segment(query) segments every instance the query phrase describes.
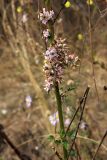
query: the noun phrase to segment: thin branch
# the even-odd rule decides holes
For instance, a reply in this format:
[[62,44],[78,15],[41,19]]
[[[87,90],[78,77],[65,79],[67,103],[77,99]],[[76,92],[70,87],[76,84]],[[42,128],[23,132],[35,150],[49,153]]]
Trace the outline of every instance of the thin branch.
[[1,138],[4,138],[2,139],[6,141],[6,142],[11,148],[15,153],[20,160],[31,160],[31,158],[27,155],[20,152],[17,147],[13,144],[4,131],[4,129],[3,125],[0,124],[0,134]]
[[66,131],[65,136],[65,138],[70,128],[73,121],[74,121],[75,117],[77,114],[80,108],[80,105],[79,105],[73,116],[69,125]]
[[95,159],[100,148],[104,140],[107,135],[107,129],[104,135],[101,140],[101,142],[100,142],[98,147],[92,159],[92,160],[96,160]]
[[68,0],[65,0],[63,3],[61,8],[60,9],[53,22],[53,26],[54,24],[58,18],[60,14],[65,7],[66,6],[64,6],[67,1]]
[[81,107],[82,103],[83,103],[86,96],[88,87],[87,87],[85,92],[81,100],[80,99],[80,103],[77,109],[74,114],[68,127],[66,131],[65,136],[65,138],[70,128],[73,121],[74,121],[75,117],[76,116],[78,112]]
[[88,25],[89,33],[89,39],[90,51],[91,55],[92,67],[92,71],[93,79],[94,83],[97,96],[98,100],[98,103],[100,103],[99,93],[98,92],[97,85],[95,77],[95,71],[93,61],[94,63],[93,50],[92,37],[92,28],[91,15],[91,10],[90,5],[88,5],[88,9],[89,21]]
[[[98,146],[100,142],[90,138],[79,135],[77,135],[77,138],[79,138],[83,140],[84,140],[97,144]],[[107,151],[107,147],[103,144],[102,143],[102,148],[106,151]]]
[[83,160],[81,158],[81,155],[80,155],[78,147],[76,143],[75,144],[75,148],[76,148],[79,160]]
[[77,126],[77,127],[74,139],[70,148],[70,151],[69,151],[67,160],[69,159],[70,153],[72,149],[74,144],[75,144],[75,142],[79,128],[80,125],[82,120],[85,107],[87,98],[88,96],[89,91],[90,87],[87,87],[86,92],[83,103],[83,106],[81,107],[82,109],[80,117],[79,122]]
[[[93,139],[89,138],[85,136],[85,137],[78,134],[77,133],[77,138],[91,142],[97,144],[98,146],[100,142]],[[19,148],[24,145],[33,141],[38,138],[37,137],[37,136],[36,136],[33,138],[29,139],[18,145],[15,147]],[[47,137],[51,134],[51,135],[55,136],[59,136],[59,134],[54,134],[50,133],[50,134],[41,136],[38,136],[39,138],[46,138],[47,140]],[[103,143],[101,147],[106,151],[107,151],[107,148]],[[32,133],[35,134],[35,132]],[[35,130],[34,129],[34,131],[35,131]]]
[[63,160],[59,153],[57,151],[55,147],[52,147],[53,151],[54,149],[55,154],[58,158],[59,160]]

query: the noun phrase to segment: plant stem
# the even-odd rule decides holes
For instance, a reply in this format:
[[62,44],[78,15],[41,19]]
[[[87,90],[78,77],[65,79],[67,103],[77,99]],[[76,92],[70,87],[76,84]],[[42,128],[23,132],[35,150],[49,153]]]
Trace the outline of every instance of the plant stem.
[[60,128],[62,130],[64,130],[64,125],[62,112],[62,108],[61,95],[60,95],[58,83],[56,83],[55,86],[55,93],[57,102],[58,112],[59,116]]
[[[58,113],[59,118],[60,128],[61,131],[65,131],[64,128],[64,122],[63,117],[62,106],[61,97],[59,89],[59,86],[57,82],[55,80],[54,86],[55,90],[55,94],[57,103]],[[54,39],[54,23],[49,23],[48,26],[50,30],[52,38],[51,39],[51,45],[53,43]],[[63,148],[64,160],[67,160],[67,150],[63,145]],[[48,3],[46,5],[49,11],[51,8],[51,4],[50,0],[46,0],[48,1],[44,1]],[[66,140],[66,138],[65,137],[61,137],[62,141]]]
[[0,138],[3,139],[4,142],[8,142],[7,143],[15,153],[20,160],[31,160],[31,159],[28,155],[24,154],[21,152],[19,150],[11,141],[8,136],[4,131],[4,128],[2,124],[0,124]]
[[74,114],[70,122],[70,124],[69,124],[67,129],[65,133],[65,138],[67,134],[70,129],[71,126],[77,114],[83,103],[86,96],[88,87],[87,87],[85,92],[81,100],[80,99],[79,105]]
[[76,131],[75,136],[71,145],[70,150],[68,154],[68,156],[67,160],[69,160],[69,157],[74,144],[75,144],[75,140],[76,140],[79,128],[80,125],[82,120],[85,107],[86,103],[86,102],[90,88],[91,87],[87,87],[83,100],[83,104],[81,104],[82,111],[81,112],[80,118],[78,123]]
[[[62,107],[61,97],[58,84],[56,81],[55,86],[55,92],[57,104],[58,112],[59,117],[60,129],[61,131],[65,131],[64,126],[63,114]],[[68,159],[67,158],[67,149],[66,151],[65,147],[63,147],[64,156],[64,160]],[[62,138],[61,136],[62,141],[66,140],[65,139],[65,137]]]
[[98,147],[92,159],[93,160],[95,160],[98,152],[104,140],[107,135],[107,129],[104,135],[101,140],[101,142],[100,142]]

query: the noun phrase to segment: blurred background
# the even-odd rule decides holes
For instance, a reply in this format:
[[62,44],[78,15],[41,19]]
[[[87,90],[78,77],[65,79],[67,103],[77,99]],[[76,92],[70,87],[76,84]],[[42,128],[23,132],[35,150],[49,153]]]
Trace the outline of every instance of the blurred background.
[[[57,111],[55,101],[54,93],[53,91],[48,94],[44,91],[44,84],[45,78],[43,70],[43,63],[44,59],[43,55],[45,48],[41,32],[41,25],[38,19],[38,14],[44,6],[43,1],[41,0],[0,0],[0,122],[4,127],[4,131],[19,150],[27,154],[34,160],[52,160],[56,158],[52,149],[51,148],[52,144],[48,142],[47,138],[50,133],[55,134],[55,127],[50,122],[48,117]],[[58,37],[64,38],[71,52],[76,54],[79,57],[80,61],[77,67],[71,69],[71,68],[65,70],[64,80],[61,86],[62,93],[67,90],[66,96],[63,99],[63,109],[65,113],[65,118],[71,118],[84,92],[88,85],[90,86],[90,91],[88,97],[84,114],[84,120],[88,127],[84,130],[81,129],[77,139],[82,160],[91,160],[99,142],[107,129],[107,0],[93,0],[91,5],[87,5],[87,0],[71,0],[71,8],[64,8],[54,25],[55,31],[55,36]],[[17,160],[18,158],[9,146],[5,142],[0,139],[0,160]],[[107,138],[106,138],[97,156],[97,160],[107,160]],[[56,15],[58,14],[63,2],[62,0],[52,0],[52,7]],[[92,38],[90,41],[90,32],[89,25],[91,21],[91,28]]]

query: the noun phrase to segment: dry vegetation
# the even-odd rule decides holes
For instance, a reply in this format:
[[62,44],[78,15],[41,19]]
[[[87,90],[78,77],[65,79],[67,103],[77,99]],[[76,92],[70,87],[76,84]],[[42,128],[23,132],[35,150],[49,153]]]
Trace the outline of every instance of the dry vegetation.
[[[44,44],[41,37],[41,27],[37,17],[39,11],[42,7],[42,3],[38,4],[37,0],[32,1],[28,0],[26,2],[23,0],[0,0],[0,74],[0,122],[4,127],[5,132],[18,149],[24,153],[27,153],[34,160],[52,160],[56,158],[50,144],[47,140],[48,133],[54,134],[54,127],[49,123],[48,117],[50,114],[56,111],[55,106],[55,99],[53,93],[47,94],[43,89],[44,80],[43,65],[43,60]],[[96,6],[91,8],[92,36],[92,48],[90,48],[89,29],[89,15],[84,1],[82,2],[78,2],[78,5],[74,0],[73,7],[66,9],[64,9],[55,25],[56,36],[65,37],[70,49],[78,55],[80,59],[79,67],[72,70],[68,69],[65,73],[63,88],[69,87],[72,85],[76,86],[75,90],[68,92],[67,96],[64,101],[64,112],[68,107],[70,110],[69,116],[72,117],[73,112],[85,90],[88,84],[90,86],[90,90],[84,114],[84,119],[88,125],[88,129],[85,131],[81,131],[78,135],[77,141],[80,148],[80,152],[83,159],[81,160],[91,160],[94,153],[104,133],[107,129],[107,1],[95,0]],[[17,160],[17,157],[13,151],[0,137],[0,160]],[[107,160],[107,139],[106,137],[96,159],[97,160]],[[25,99],[26,95],[31,95],[33,102],[31,108],[26,108]],[[62,1],[53,0],[53,7],[57,15]],[[28,21],[23,24],[21,20],[24,12],[28,15]],[[23,6],[23,13],[17,13],[17,6]],[[83,40],[78,40],[78,36],[81,32],[84,37]],[[91,49],[93,50],[91,56]]]

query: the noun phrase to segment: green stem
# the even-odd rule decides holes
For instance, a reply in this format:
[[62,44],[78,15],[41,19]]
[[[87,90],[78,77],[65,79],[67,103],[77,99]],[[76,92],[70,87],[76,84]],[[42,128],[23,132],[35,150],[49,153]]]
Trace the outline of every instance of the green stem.
[[[55,82],[55,92],[57,104],[58,112],[59,119],[60,125],[60,129],[61,131],[65,131],[64,128],[64,122],[63,117],[62,106],[61,97],[58,84],[59,83]],[[50,41],[51,45],[54,41],[54,26],[52,22],[51,21],[48,25],[49,28],[51,32],[51,43]],[[49,11],[51,8],[51,1],[49,0],[45,0],[46,4],[46,5]],[[66,148],[63,146],[63,148],[64,160],[67,160],[67,154],[68,156]],[[61,136],[62,141],[66,140],[65,139],[65,137],[62,138]]]
[[[57,104],[58,112],[59,117],[60,129],[61,131],[65,131],[64,126],[63,114],[62,107],[61,97],[58,84],[56,81],[55,86],[55,92]],[[67,158],[67,149],[66,151],[65,147],[63,147],[64,156],[64,160],[68,159]],[[65,139],[65,137],[62,138],[61,136],[62,141],[66,140]]]

